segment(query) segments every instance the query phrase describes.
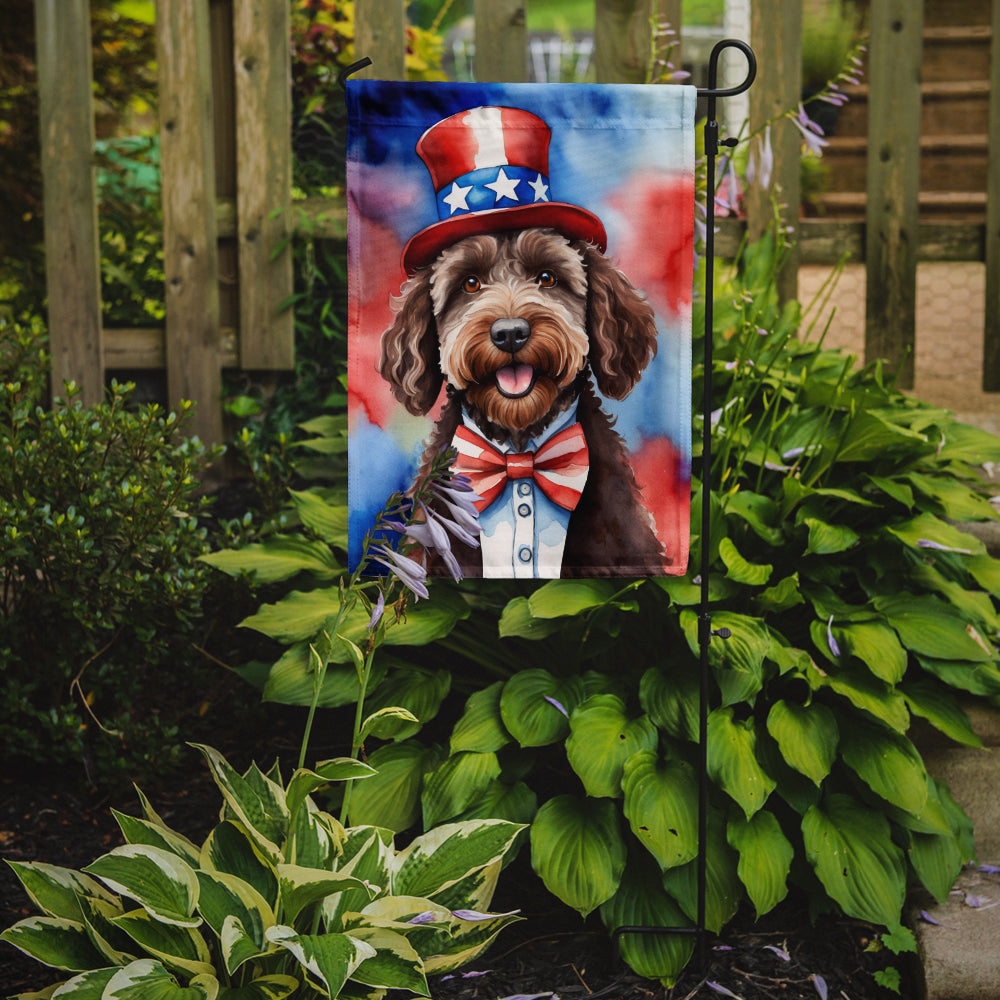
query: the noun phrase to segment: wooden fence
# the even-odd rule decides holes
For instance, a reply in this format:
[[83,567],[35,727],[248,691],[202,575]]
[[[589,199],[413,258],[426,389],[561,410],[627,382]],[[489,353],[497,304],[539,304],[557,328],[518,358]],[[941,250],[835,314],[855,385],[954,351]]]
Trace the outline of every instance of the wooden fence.
[[[286,245],[296,216],[308,218],[313,236],[343,238],[344,203],[311,200],[291,211],[289,0],[157,0],[157,17],[166,286],[165,329],[109,330],[101,326],[87,0],[36,0],[50,325],[54,386],[73,378],[87,402],[101,398],[106,370],[166,369],[169,402],[187,398],[198,402],[196,432],[204,441],[222,441],[221,370],[278,371],[293,367],[293,318],[283,304],[292,291],[291,255]],[[1000,26],[1000,0],[993,0],[987,208],[985,223],[921,222],[918,215],[920,56],[923,3],[916,0],[871,0],[868,95],[867,211],[865,221],[799,219],[797,211],[783,220],[798,236],[781,281],[784,296],[794,296],[799,263],[836,262],[847,252],[867,269],[866,355],[897,363],[911,350],[903,384],[912,384],[917,261],[985,261],[987,273],[984,342],[984,389],[1000,391]],[[750,129],[799,102],[802,0],[752,0],[751,38],[760,70],[750,94]],[[642,82],[646,77],[651,15],[680,26],[682,0],[595,0],[594,64],[597,82]],[[475,0],[475,76],[482,81],[527,79],[526,0]],[[790,121],[773,129],[775,168],[767,190],[750,189],[746,221],[725,220],[715,246],[720,256],[732,253],[746,227],[756,236],[772,218],[771,199],[798,206],[800,136]],[[395,80],[404,76],[405,0],[356,0],[356,52],[374,60],[366,74]]]

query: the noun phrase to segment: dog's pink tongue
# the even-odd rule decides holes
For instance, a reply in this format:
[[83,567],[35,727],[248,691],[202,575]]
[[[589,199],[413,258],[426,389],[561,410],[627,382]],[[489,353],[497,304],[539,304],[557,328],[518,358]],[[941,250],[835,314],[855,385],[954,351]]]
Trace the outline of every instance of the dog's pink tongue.
[[501,390],[511,395],[518,395],[527,391],[530,387],[534,369],[528,364],[515,364],[498,369],[496,373],[496,381]]

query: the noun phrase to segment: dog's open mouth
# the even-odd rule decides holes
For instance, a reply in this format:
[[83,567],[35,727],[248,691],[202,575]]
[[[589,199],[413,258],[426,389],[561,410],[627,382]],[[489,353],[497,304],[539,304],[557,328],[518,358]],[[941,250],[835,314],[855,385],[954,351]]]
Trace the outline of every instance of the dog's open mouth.
[[500,368],[495,374],[497,389],[504,396],[508,398],[521,398],[530,393],[535,383],[537,372],[530,364],[516,363]]

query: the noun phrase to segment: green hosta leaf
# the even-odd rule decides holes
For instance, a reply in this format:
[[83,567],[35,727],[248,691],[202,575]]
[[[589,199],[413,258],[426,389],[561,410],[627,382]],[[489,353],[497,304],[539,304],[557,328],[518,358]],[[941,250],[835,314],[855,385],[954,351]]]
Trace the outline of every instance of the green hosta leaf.
[[376,769],[377,774],[352,788],[350,803],[350,819],[352,825],[370,825],[400,832],[413,825],[420,816],[420,797],[425,773],[437,765],[439,757],[437,752],[414,741],[406,741],[381,747],[369,756],[369,763]]
[[442,670],[435,671],[416,668],[394,670],[374,691],[366,701],[366,708],[372,712],[388,708],[402,708],[411,713],[415,721],[398,720],[394,722],[387,720],[381,725],[380,738],[406,739],[416,734],[422,725],[435,717],[444,698],[450,689],[451,677],[449,672]]
[[983,746],[982,741],[973,729],[969,718],[950,690],[930,680],[915,681],[903,683],[900,688],[911,712],[925,719],[950,738],[963,745],[976,748]]
[[289,494],[296,512],[303,524],[316,534],[325,542],[336,545],[342,549],[347,549],[348,517],[348,510],[347,506],[330,504],[316,491],[298,491],[289,489]]
[[967,584],[961,584],[947,578],[927,561],[914,567],[911,574],[911,579],[917,586],[912,589],[923,589],[935,592],[960,613],[984,629],[989,634],[996,635],[1000,630],[1000,619],[990,594],[982,591],[970,589]]
[[837,462],[859,462],[868,461],[879,457],[891,448],[925,444],[927,439],[920,434],[893,423],[870,410],[865,410],[858,413],[853,419],[841,442],[836,458]]
[[375,955],[365,960],[351,975],[352,980],[369,986],[387,989],[403,989],[422,996],[430,996],[421,957],[403,935],[385,928],[360,926],[351,930],[351,936],[372,946],[375,950]]
[[909,859],[921,882],[939,903],[945,903],[965,860],[958,838],[952,833],[940,834],[912,832],[910,836]]
[[753,717],[740,722],[733,718],[733,708],[714,709],[709,715],[707,757],[708,774],[717,785],[739,804],[748,819],[761,808],[776,784],[759,764],[756,755],[756,733]]
[[988,500],[963,483],[953,477],[945,476],[927,476],[917,473],[909,473],[906,478],[916,487],[919,492],[940,506],[943,516],[952,521],[994,520],[996,514]]
[[508,602],[501,615],[497,632],[501,638],[518,637],[533,640],[540,640],[562,630],[565,625],[557,620],[536,618],[532,615],[527,597],[517,597]]
[[200,851],[198,847],[187,838],[161,824],[129,816],[112,809],[113,814],[127,842],[131,844],[143,844],[156,847],[173,853],[192,866],[197,866]]
[[463,820],[495,818],[502,819],[515,823],[527,825],[531,823],[537,811],[538,806],[536,794],[523,782],[519,781],[509,785],[502,780],[497,780],[490,783],[472,803],[456,819]]
[[892,841],[889,823],[882,814],[843,794],[832,794],[822,803],[810,808],[803,819],[802,828],[807,858],[827,892],[841,907],[848,916],[888,926],[899,923],[905,892],[905,867],[902,852]]
[[624,795],[623,811],[635,836],[656,860],[662,870],[687,863],[698,854],[697,781],[690,766],[678,760],[660,760],[653,750],[645,750],[634,754],[625,762],[622,783]]
[[71,971],[81,971],[104,966],[105,962],[100,953],[96,951],[82,923],[64,918],[35,916],[20,921],[0,933],[0,940],[7,942],[43,964],[59,969]]
[[986,552],[984,543],[975,537],[929,513],[923,513],[907,521],[887,526],[886,530],[910,547],[916,549],[925,548],[921,543],[931,542],[935,545],[975,555],[982,555]]
[[[270,905],[251,885],[233,876],[222,873],[199,871],[198,876],[200,886],[199,911],[212,929],[225,945],[228,936],[230,947],[224,947],[227,969],[231,976],[243,961],[260,953],[266,949],[264,930],[275,923],[275,917]],[[251,954],[245,954],[246,948],[241,945],[241,952],[236,952],[231,944],[234,937],[240,942],[249,939]],[[228,921],[238,921],[238,928],[232,928],[224,935],[224,928]]]
[[719,555],[727,569],[727,576],[735,582],[751,586],[762,586],[767,583],[773,570],[773,564],[756,564],[748,562],[739,552],[735,544],[729,537],[723,537],[719,543]]
[[495,753],[464,752],[451,755],[438,769],[426,776],[421,799],[425,829],[456,817],[471,805],[500,774],[501,770]]
[[938,461],[958,461],[977,466],[987,461],[995,462],[1000,461],[997,436],[983,429],[954,421],[949,421],[943,436],[944,440],[937,454]]
[[78,921],[84,917],[78,897],[89,896],[113,903],[116,899],[97,880],[77,871],[44,863],[34,862],[8,861],[9,865],[36,907],[46,915]]
[[[712,616],[712,627],[715,632],[726,627],[731,633],[729,637],[713,636],[708,649],[708,658],[723,695],[723,704],[729,705],[744,701],[751,701],[763,685],[763,665],[771,646],[770,634],[762,622],[749,616],[728,612],[715,612]],[[694,612],[685,610],[680,614],[680,621],[693,655],[700,656],[698,633],[698,617]]]
[[375,957],[375,949],[367,943],[343,933],[335,933],[319,935],[299,935],[289,926],[278,925],[267,930],[267,937],[270,942],[289,951],[314,980],[327,990],[330,996],[338,996],[341,989],[363,961]]
[[773,705],[768,715],[767,726],[768,731],[778,744],[783,758],[792,767],[809,778],[818,786],[830,772],[836,756],[839,734],[835,717],[828,707],[817,702],[804,706],[778,699]]
[[350,889],[368,890],[363,882],[355,877],[338,872],[321,870],[280,863],[277,867],[281,897],[283,917],[293,922],[304,908],[329,896]]
[[907,654],[893,630],[877,622],[860,622],[834,626],[832,630],[842,652],[855,656],[867,665],[873,675],[891,685],[897,684],[906,672]]
[[978,584],[995,597],[1000,597],[1000,560],[987,554],[965,559],[964,563],[965,567],[974,578]]
[[[654,866],[638,858],[630,858],[616,893],[600,907],[600,915],[607,930],[612,933],[619,927],[649,926],[654,927],[686,927],[692,924],[675,901],[663,889]],[[619,939],[620,955],[638,975],[657,980],[670,988],[691,958],[694,946],[694,935],[670,934],[625,933]]]
[[851,721],[850,736],[841,742],[840,753],[850,768],[878,795],[907,812],[919,815],[927,799],[927,775],[919,754],[907,737],[855,718]]
[[974,662],[982,662],[996,658],[995,651],[975,628],[960,614],[933,596],[884,595],[874,598],[874,604],[897,632],[904,646],[918,654],[944,660],[968,660]]
[[596,579],[583,580],[551,580],[540,587],[527,599],[531,614],[536,618],[546,619],[576,615],[607,603],[621,588],[611,581]]
[[[309,706],[317,696],[315,690],[316,675],[311,663],[309,642],[300,642],[291,645],[271,667],[263,684],[262,700],[281,704]],[[341,666],[331,663],[323,676],[316,707],[334,708],[356,702],[359,694],[359,684],[356,671],[353,666]],[[369,686],[376,686],[384,678],[386,670],[386,657],[377,657],[373,665]],[[343,643],[337,647],[343,649]]]
[[699,680],[695,669],[686,669],[684,664],[677,663],[673,665],[669,673],[658,667],[651,667],[643,675],[640,682],[639,695],[639,704],[657,726],[676,739],[692,741],[697,741],[699,729]]
[[844,525],[834,525],[815,518],[805,517],[803,521],[808,529],[808,541],[805,554],[824,555],[836,554],[847,550],[857,543],[860,537],[851,527]]
[[622,838],[615,804],[605,799],[580,799],[567,794],[548,799],[540,808],[532,825],[530,837],[532,865],[550,892],[585,916],[612,896],[618,888],[626,864],[626,848]]
[[213,973],[210,953],[203,937],[199,932],[191,928],[162,923],[149,915],[145,910],[138,909],[113,918],[112,923],[123,931],[147,952],[171,968],[180,970],[189,975],[208,975]]
[[866,475],[864,478],[895,501],[908,509],[912,509],[914,502],[913,490],[903,482],[890,478],[871,475]]
[[202,555],[199,559],[232,576],[248,575],[255,584],[263,585],[289,579],[300,573],[307,573],[321,580],[329,580],[343,573],[345,568],[340,565],[327,544],[297,536],[272,535],[263,543],[252,543],[236,550],[223,550]]
[[275,974],[260,977],[245,985],[238,987],[223,988],[219,994],[218,1000],[284,1000],[292,995],[300,984],[298,979],[285,975]]
[[209,872],[219,872],[232,875],[249,884],[273,907],[277,905],[277,876],[272,865],[256,845],[243,825],[225,820],[211,832],[202,847],[199,868]]
[[788,894],[787,880],[795,850],[786,838],[774,814],[762,809],[749,820],[742,817],[731,819],[726,830],[729,845],[739,852],[737,872],[755,908],[758,919],[779,903]]
[[840,668],[829,674],[824,674],[812,666],[807,672],[807,680],[814,689],[825,687],[848,700],[852,704],[884,722],[898,732],[905,732],[909,724],[909,714],[901,694],[885,683],[872,676],[868,670],[848,666]]
[[88,866],[85,871],[98,877],[113,891],[136,901],[154,918],[165,923],[185,927],[195,927],[202,921],[195,913],[199,892],[198,880],[191,866],[171,852],[142,844],[128,844],[114,849]]
[[775,585],[764,590],[754,598],[757,607],[764,613],[771,612],[775,613],[782,612],[805,602],[804,598],[800,591],[799,576],[797,572],[782,579]]
[[219,994],[219,982],[210,974],[198,975],[185,987],[180,986],[175,978],[157,960],[141,959],[117,971],[108,982],[102,995],[102,1000],[216,1000]]
[[434,898],[451,886],[470,875],[501,860],[513,843],[522,826],[499,820],[478,820],[443,825],[420,835],[394,858],[392,877],[392,893]]
[[628,758],[638,750],[654,750],[658,741],[658,733],[655,725],[646,715],[630,720],[626,715],[624,702],[615,695],[593,695],[574,710],[570,722],[571,733],[566,742],[566,753],[569,764],[581,780],[588,795],[596,797],[620,798],[623,766]]
[[409,710],[402,707],[394,706],[379,709],[366,717],[359,732],[359,738],[365,740],[370,736],[385,740],[391,739],[397,736],[404,738],[415,733],[421,726],[421,720]]
[[[705,926],[714,933],[719,933],[724,925],[732,918],[744,896],[744,890],[737,873],[737,855],[727,844],[725,823],[721,814],[711,811],[707,823]],[[668,870],[662,876],[664,888],[679,904],[686,915],[692,920],[697,920],[698,900],[698,859]]]
[[280,856],[279,845],[287,832],[288,815],[283,788],[266,778],[255,782],[238,774],[218,752],[208,746],[193,744],[207,759],[215,781],[228,806],[249,832],[269,860],[276,862]]
[[778,547],[782,544],[784,537],[779,508],[772,498],[745,490],[740,490],[725,499],[726,515],[734,515],[748,524],[757,535],[770,546]]
[[450,747],[452,754],[461,751],[494,752],[509,743],[511,738],[503,724],[500,709],[500,697],[503,686],[503,681],[498,681],[468,697],[462,717],[456,723],[451,736]]
[[1000,695],[1000,670],[995,664],[987,662],[975,663],[968,661],[952,661],[935,659],[931,657],[918,656],[917,660],[923,669],[949,686],[977,695],[988,696]]
[[560,679],[541,669],[529,669],[517,673],[505,683],[500,700],[501,715],[504,726],[522,746],[544,746],[563,739],[569,731],[569,716],[583,698],[583,685],[579,677]]

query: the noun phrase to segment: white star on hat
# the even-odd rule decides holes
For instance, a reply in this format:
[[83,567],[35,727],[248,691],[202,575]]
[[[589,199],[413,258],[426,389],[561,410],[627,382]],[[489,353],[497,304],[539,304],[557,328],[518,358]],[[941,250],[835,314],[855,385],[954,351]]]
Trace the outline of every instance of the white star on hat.
[[460,186],[457,182],[453,182],[452,188],[449,194],[443,197],[443,201],[450,207],[452,214],[459,209],[468,211],[469,207],[466,200],[467,195],[472,189],[472,185],[468,186]]
[[534,201],[548,201],[548,186],[544,183],[542,175],[539,173],[534,181],[528,183],[534,192]]
[[520,183],[519,179],[508,178],[502,167],[495,182],[484,185],[487,188],[494,191],[496,195],[495,202],[499,202],[503,197],[515,202],[519,201],[518,197],[515,192],[516,186]]

